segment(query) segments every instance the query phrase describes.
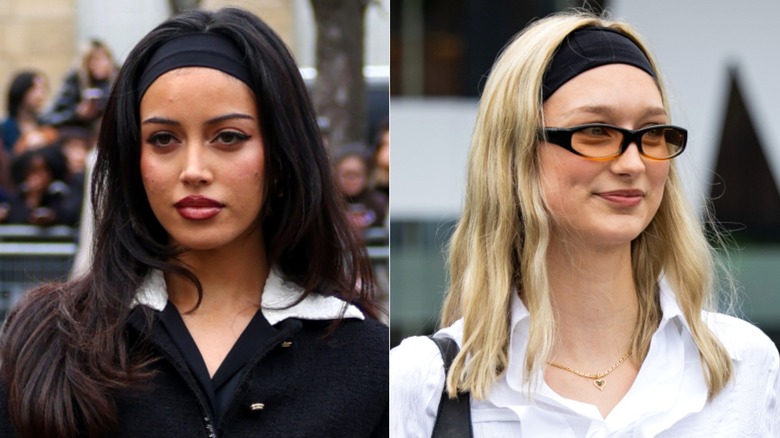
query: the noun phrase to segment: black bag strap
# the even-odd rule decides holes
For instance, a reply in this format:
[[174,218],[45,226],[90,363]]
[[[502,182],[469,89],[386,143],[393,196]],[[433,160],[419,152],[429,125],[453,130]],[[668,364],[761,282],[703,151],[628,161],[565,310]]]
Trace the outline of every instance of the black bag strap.
[[446,389],[446,377],[451,365],[459,351],[459,347],[455,341],[449,338],[437,338],[429,336],[439,349],[444,362],[445,386],[440,399],[436,420],[431,438],[470,438],[473,436],[471,420],[470,393],[466,392],[458,392],[457,397],[453,399],[449,398]]

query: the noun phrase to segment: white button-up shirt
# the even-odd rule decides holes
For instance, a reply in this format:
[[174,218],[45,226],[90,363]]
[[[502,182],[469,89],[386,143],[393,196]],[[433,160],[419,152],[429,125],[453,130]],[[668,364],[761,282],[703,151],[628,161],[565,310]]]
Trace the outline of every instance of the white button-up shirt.
[[[652,339],[649,351],[630,390],[605,419],[594,405],[564,398],[548,387],[541,375],[537,376],[534,391],[530,400],[522,380],[522,366],[528,338],[529,312],[517,296],[512,299],[508,371],[495,382],[486,400],[471,399],[472,423],[475,437],[549,437],[564,438],[589,437],[780,437],[780,405],[777,398],[780,388],[778,351],[769,338],[754,326],[737,318],[709,312],[702,313],[706,323],[728,350],[734,365],[734,374],[724,389],[711,401],[707,401],[707,389],[698,352],[687,324],[672,292],[662,284],[660,298],[663,317]],[[444,383],[443,361],[435,344],[426,337],[413,337],[405,340],[390,353],[390,436],[395,437],[427,437],[431,435]],[[461,344],[464,324],[460,321],[436,333],[436,337],[449,337]]]

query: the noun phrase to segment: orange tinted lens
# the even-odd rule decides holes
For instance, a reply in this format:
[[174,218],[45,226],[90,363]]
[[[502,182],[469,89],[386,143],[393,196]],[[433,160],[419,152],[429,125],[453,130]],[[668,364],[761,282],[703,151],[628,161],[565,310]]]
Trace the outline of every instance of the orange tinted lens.
[[578,152],[588,157],[597,158],[608,157],[616,155],[619,151],[623,136],[619,131],[608,127],[598,126],[592,127],[585,127],[573,133],[572,138],[572,147]]

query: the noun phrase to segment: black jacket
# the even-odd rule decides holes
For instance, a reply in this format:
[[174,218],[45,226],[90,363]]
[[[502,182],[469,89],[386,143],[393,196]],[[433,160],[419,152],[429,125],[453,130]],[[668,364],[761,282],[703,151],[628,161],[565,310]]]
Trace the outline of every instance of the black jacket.
[[96,99],[97,109],[97,113],[91,120],[84,120],[79,118],[76,110],[81,101],[87,98],[77,71],[71,71],[65,78],[51,109],[40,117],[44,124],[57,126],[68,125],[91,127],[92,123],[99,119],[105,109],[110,91],[112,83],[108,80],[95,81],[88,85],[97,93],[90,98]]
[[[206,398],[167,332],[155,320],[150,341],[155,357],[160,357],[150,366],[156,374],[137,389],[129,390],[118,397],[119,427],[111,437],[388,437],[388,328],[381,323],[371,320],[344,319],[329,338],[323,338],[331,321],[287,319],[272,327],[274,333],[266,339],[259,339],[257,353],[242,374],[236,392],[220,418],[213,418]],[[128,325],[129,343],[139,339],[146,323],[139,308],[133,312]],[[0,437],[13,436],[7,415],[0,415]],[[1,407],[7,405],[7,395],[4,387],[0,394]]]

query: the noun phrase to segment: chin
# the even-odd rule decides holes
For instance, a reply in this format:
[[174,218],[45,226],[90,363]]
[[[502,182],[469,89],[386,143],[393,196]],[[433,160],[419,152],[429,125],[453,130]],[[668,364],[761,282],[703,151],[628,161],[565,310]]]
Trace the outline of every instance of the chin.
[[211,233],[202,233],[193,232],[191,233],[185,233],[181,236],[171,235],[172,239],[176,245],[185,249],[188,251],[204,251],[217,250],[229,244],[232,240],[227,234],[213,235],[208,235]]
[[251,227],[243,231],[235,228],[226,229],[225,227],[210,227],[209,229],[193,230],[184,230],[180,233],[170,234],[174,243],[188,251],[216,251],[229,248],[233,250],[237,250],[248,245],[252,246],[257,242],[262,243],[262,239],[259,227]]
[[603,229],[598,233],[595,240],[603,244],[622,245],[629,244],[642,234],[647,225],[627,224],[622,225],[617,225],[613,228]]
[[225,246],[225,242],[204,241],[200,240],[194,242],[190,240],[189,241],[185,240],[185,242],[177,241],[177,245],[183,248],[187,251],[208,251],[217,250]]

